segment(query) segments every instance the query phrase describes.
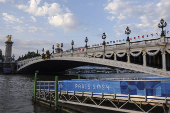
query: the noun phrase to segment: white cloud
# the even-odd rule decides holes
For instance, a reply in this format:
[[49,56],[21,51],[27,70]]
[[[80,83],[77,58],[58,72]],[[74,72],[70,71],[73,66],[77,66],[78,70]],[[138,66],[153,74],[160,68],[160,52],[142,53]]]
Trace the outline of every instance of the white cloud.
[[[145,2],[139,1],[121,0],[114,0],[112,1],[108,1],[107,5],[105,6],[104,10],[106,10],[110,13],[113,14],[114,17],[118,17],[113,19],[116,20],[118,26],[125,22],[131,24],[131,28],[134,34],[142,34],[150,33],[154,31],[157,32],[161,30],[158,28],[158,24],[161,18],[162,18],[168,23],[170,23],[170,15],[168,15],[168,14],[170,10],[170,1],[168,0],[150,1]],[[115,30],[117,36],[121,36],[121,32],[126,28],[124,27],[117,26],[116,28],[120,30]],[[122,20],[124,21],[121,21]]]
[[99,28],[99,31],[102,31],[102,28]]
[[33,33],[37,33],[38,32],[38,28],[36,27],[29,27],[29,30],[28,31]]
[[145,28],[150,26],[150,22],[147,17],[146,15],[142,16],[140,18],[143,23],[144,24],[137,24],[136,26],[141,28]]
[[5,2],[5,0],[0,0],[0,2]]
[[66,3],[69,1],[67,0],[61,0],[64,1]]
[[161,3],[159,3],[155,6],[160,7],[161,7]]
[[[53,5],[52,3],[48,9],[47,7],[47,11],[50,16],[52,16],[62,12],[62,9],[61,9],[59,4],[57,3],[53,3]],[[69,9],[68,8],[68,10],[69,10]]]
[[115,19],[115,17],[113,16],[108,16],[107,19],[111,20],[111,21]]
[[[123,11],[127,8],[128,8],[129,2],[128,2],[124,0],[113,0],[113,2],[110,2],[104,9],[109,11],[109,13],[115,14],[119,13]],[[109,2],[109,1],[108,0],[108,2]]]
[[33,22],[36,22],[36,20],[33,16],[29,17],[31,18]]
[[119,20],[123,20],[127,18],[121,14],[117,17]]
[[[57,15],[55,14],[61,13],[64,11],[61,9],[59,4],[57,3],[48,4],[46,1],[43,6],[39,7],[37,6],[39,5],[41,0],[31,0],[27,3],[30,5],[17,5],[17,8],[21,9],[25,10],[24,11],[36,16],[44,16],[48,14],[50,16]],[[68,9],[67,10],[68,12]]]
[[70,13],[71,12],[67,6],[66,9],[65,7],[66,12]]
[[157,8],[156,6],[156,11],[159,16],[159,18],[163,18],[170,22],[169,19],[170,21],[170,14],[169,16],[170,6],[169,8],[170,4],[170,1],[168,0],[160,0],[160,2],[156,4]]
[[117,31],[116,35],[117,37],[122,36],[122,32]]
[[12,28],[16,31],[15,32],[22,33],[26,34],[24,33],[33,34],[37,34],[45,36],[54,36],[55,30],[47,27],[48,28],[39,27],[35,26],[31,26],[25,25],[25,28],[24,26],[20,26],[10,27]]
[[[52,49],[50,48],[52,47],[48,45],[54,45],[55,43],[54,41],[38,39],[31,39],[27,40],[15,39],[15,37],[11,40],[14,41],[13,48],[13,55],[14,53],[17,59],[18,57],[26,54],[27,53],[29,52],[27,51],[32,51],[36,52],[38,48],[39,52],[39,53],[43,53],[41,52],[42,48],[42,44],[45,49],[45,51],[48,50]],[[51,50],[50,52],[52,52]]]
[[86,28],[84,28],[85,32],[88,32],[88,29]]
[[154,13],[155,11],[155,9],[153,8],[155,4],[154,2],[146,2],[146,4],[142,5],[137,5],[135,1],[125,0],[113,0],[113,1],[108,3],[108,4],[104,9],[104,10],[108,10],[107,11],[115,16],[118,16],[116,17],[120,20],[124,20],[130,18],[137,18],[143,15],[149,14],[148,15],[149,18],[153,18],[154,15],[155,17],[158,16]]
[[88,3],[88,5],[92,5],[91,6],[95,4],[93,3]]
[[24,31],[23,27],[17,26],[18,27],[14,27],[12,28],[18,31],[16,32],[23,32]]
[[[64,29],[64,31],[72,31],[76,30],[77,26],[81,25],[80,24],[80,21],[73,15],[74,14],[69,12],[71,12],[68,8],[64,6],[61,8],[60,4],[56,3],[48,4],[46,1],[43,6],[39,7],[40,3],[41,0],[30,0],[28,3],[28,5],[17,5],[17,8],[24,10],[26,12],[35,16],[44,16],[44,19],[47,14],[49,23],[50,24],[56,27],[60,27]],[[35,21],[36,21],[33,17],[31,18]]]
[[3,18],[6,22],[11,23],[18,22],[19,23],[23,23],[20,19],[15,17],[16,16],[10,15],[9,15],[6,13],[1,14],[3,15]]
[[132,29],[131,25],[132,26],[131,24],[122,24],[118,26],[113,26],[115,27],[114,28],[116,27],[116,29],[114,29],[114,30],[116,34],[117,35],[115,36],[120,38],[124,33],[127,26],[131,26],[129,27],[131,31]]
[[44,34],[46,35],[53,34],[51,33],[48,31],[46,31],[50,28],[44,28],[33,26],[29,27],[27,26],[29,25],[25,25],[28,27],[19,26],[14,27],[12,28],[16,30],[16,32],[26,32],[24,31],[37,34]]
[[77,18],[76,19],[72,13],[67,13],[63,15],[59,15],[61,14],[55,16],[49,17],[48,18],[50,24],[56,27],[61,27],[66,31],[75,31],[78,25],[79,26],[81,24]]

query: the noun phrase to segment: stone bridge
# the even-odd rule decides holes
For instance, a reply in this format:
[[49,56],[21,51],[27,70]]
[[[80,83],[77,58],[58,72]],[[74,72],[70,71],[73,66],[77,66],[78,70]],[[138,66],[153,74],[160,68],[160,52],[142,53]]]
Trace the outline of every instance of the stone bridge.
[[42,57],[35,57],[33,58],[20,61],[17,64],[17,70],[19,73],[26,72],[35,72],[35,70],[41,70],[41,71],[45,70],[49,71],[52,70],[57,72],[66,70],[67,69],[79,66],[88,65],[103,65],[111,67],[116,67],[128,69],[157,75],[166,77],[170,77],[170,37],[165,37],[163,36],[157,39],[147,40],[135,42],[126,41],[126,43],[110,45],[105,46],[105,52],[104,50],[104,46],[89,48],[85,49],[85,51],[77,50],[72,50],[68,52],[63,52],[52,54],[51,58],[49,59],[42,59]]

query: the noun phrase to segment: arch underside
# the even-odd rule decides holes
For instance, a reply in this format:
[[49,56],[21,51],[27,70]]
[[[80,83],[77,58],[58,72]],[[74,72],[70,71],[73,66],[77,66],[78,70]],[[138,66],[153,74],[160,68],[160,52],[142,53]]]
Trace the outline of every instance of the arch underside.
[[27,63],[29,64],[24,65],[18,69],[18,72],[21,73],[33,73],[37,70],[39,70],[40,73],[55,73],[62,72],[65,70],[70,69],[76,67],[89,65],[93,65],[98,66],[96,65],[111,67],[116,67],[133,70],[152,74],[166,77],[170,77],[170,71],[164,71],[161,69],[154,68],[152,67],[148,67],[140,65],[124,62],[120,61],[116,61],[108,59],[93,58],[81,57],[58,57],[56,58],[52,58],[48,60],[41,60],[43,59],[36,60],[33,62]]
[[47,74],[45,73],[50,74],[48,73],[52,74],[59,73],[65,71],[65,70],[81,66],[88,66],[86,65],[95,66],[100,66],[102,65],[92,63],[84,62],[76,61],[60,60],[45,60],[43,61],[31,64],[25,67],[18,71],[18,73],[27,73],[25,74],[31,73],[35,73],[35,72],[37,69],[40,73]]

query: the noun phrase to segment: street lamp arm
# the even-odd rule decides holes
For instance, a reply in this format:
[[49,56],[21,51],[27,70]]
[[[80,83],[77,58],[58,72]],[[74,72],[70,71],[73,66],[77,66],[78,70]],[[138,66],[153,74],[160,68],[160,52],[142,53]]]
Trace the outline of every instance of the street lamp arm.
[[158,27],[161,28],[162,28],[162,31],[161,36],[165,36],[163,29],[164,27],[168,26],[167,25],[166,21],[164,24],[164,19],[161,19],[159,24],[158,22]]
[[127,40],[125,41],[131,41],[129,39],[129,35],[131,32],[131,31],[127,25],[126,31],[125,29],[125,34],[127,34]]

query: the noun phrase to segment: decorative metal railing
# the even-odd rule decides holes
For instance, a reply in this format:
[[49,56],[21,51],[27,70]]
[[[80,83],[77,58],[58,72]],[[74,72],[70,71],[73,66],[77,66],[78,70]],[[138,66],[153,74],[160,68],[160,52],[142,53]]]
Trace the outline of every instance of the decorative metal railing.
[[[127,110],[126,112],[130,112],[132,110],[122,109],[127,103],[131,103],[135,104],[137,108],[143,112],[149,112],[155,108],[159,105],[162,105],[164,112],[165,113],[165,105],[169,103],[170,101],[170,91],[169,93],[170,87],[170,78],[143,78],[141,79],[116,79],[86,80],[71,80],[59,81],[58,84],[58,101],[61,102],[73,104],[77,104],[81,105],[86,106],[105,108],[112,110],[122,111]],[[44,100],[49,102],[54,103],[55,99],[55,82],[53,81],[37,81],[37,90],[36,97],[41,100]],[[152,103],[153,107],[145,109],[142,105],[138,105],[137,102],[141,104],[142,102],[150,104]],[[113,105],[109,107],[105,105],[102,105],[103,102],[108,102],[112,104]],[[119,100],[123,100],[123,104],[120,105],[116,103],[118,102],[119,104]],[[137,112],[141,112],[139,111],[134,111]]]
[[55,82],[53,81],[37,81],[36,88],[36,92],[37,90],[36,96],[38,99],[42,99],[46,100],[50,102],[54,102],[55,100]]
[[[159,44],[159,42],[161,46],[161,44],[160,39],[150,39],[152,40],[147,40],[135,42],[131,42],[130,45],[130,46],[134,46],[134,47],[139,45],[142,46],[147,47],[147,45],[153,45],[158,46],[155,44]],[[114,49],[112,50],[118,49],[123,47],[127,47],[126,44],[117,44],[113,45],[110,45],[105,47],[106,51],[111,49],[111,50]],[[64,55],[68,55],[73,53],[74,54],[81,53],[85,53],[85,51],[81,52],[83,51],[77,50],[75,51],[71,51],[60,53],[56,53],[52,56],[60,56],[61,54]],[[89,53],[90,52],[102,51],[103,49],[103,47],[96,47],[92,48],[88,48],[87,52]],[[26,61],[27,63],[27,61],[31,62],[29,61],[33,60],[31,61],[36,60],[42,57],[40,56],[41,57],[32,58],[20,61],[18,63]],[[167,37],[167,42],[168,40],[167,44],[170,44],[170,37]]]

